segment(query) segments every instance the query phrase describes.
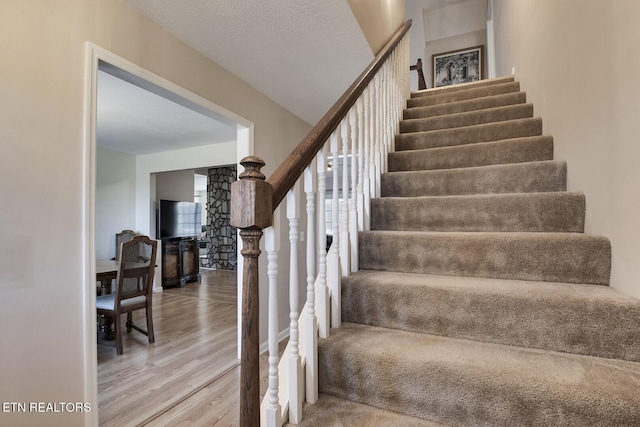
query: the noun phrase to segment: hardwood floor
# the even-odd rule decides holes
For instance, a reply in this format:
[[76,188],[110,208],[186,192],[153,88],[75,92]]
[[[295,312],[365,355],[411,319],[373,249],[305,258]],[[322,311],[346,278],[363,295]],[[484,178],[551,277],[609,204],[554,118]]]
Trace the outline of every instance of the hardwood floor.
[[[237,296],[236,271],[202,270],[202,283],[189,283],[185,288],[168,289],[154,295],[154,310],[155,344],[149,344],[146,336],[134,331],[123,337],[124,354],[117,357],[114,342],[105,341],[99,333],[98,343],[98,372],[99,418],[101,426],[176,425],[187,425],[170,416],[177,411],[183,416],[201,418],[205,413],[208,420],[217,419],[220,425],[237,425],[238,402],[237,315]],[[134,314],[134,322],[144,325],[144,310]],[[201,425],[216,425],[205,420]],[[195,406],[194,401],[204,402]]]
[[[240,366],[235,366],[218,379],[145,425],[147,427],[181,426],[200,427],[215,427],[237,426],[239,422],[239,396]],[[260,393],[263,397],[267,391],[268,381],[268,353],[264,352],[260,357]],[[288,339],[284,339],[279,346],[279,352],[281,356],[286,346]]]

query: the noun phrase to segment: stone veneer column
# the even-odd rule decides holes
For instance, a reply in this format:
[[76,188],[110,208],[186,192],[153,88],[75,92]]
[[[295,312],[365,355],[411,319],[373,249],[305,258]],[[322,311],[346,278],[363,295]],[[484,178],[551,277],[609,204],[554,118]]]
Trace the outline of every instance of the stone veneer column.
[[207,239],[207,258],[201,261],[201,266],[215,269],[236,270],[237,266],[237,236],[236,229],[230,225],[230,186],[237,178],[237,169],[235,165],[221,167],[209,168],[208,176],[207,227],[206,231]]

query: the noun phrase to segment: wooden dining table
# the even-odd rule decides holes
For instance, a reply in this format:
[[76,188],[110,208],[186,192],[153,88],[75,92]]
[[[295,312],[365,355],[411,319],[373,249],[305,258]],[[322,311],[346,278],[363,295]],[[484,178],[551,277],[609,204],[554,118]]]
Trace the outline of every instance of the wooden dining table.
[[101,295],[105,295],[109,294],[113,292],[112,285],[112,281],[116,279],[119,266],[119,261],[108,259],[96,259],[96,278],[101,284]]

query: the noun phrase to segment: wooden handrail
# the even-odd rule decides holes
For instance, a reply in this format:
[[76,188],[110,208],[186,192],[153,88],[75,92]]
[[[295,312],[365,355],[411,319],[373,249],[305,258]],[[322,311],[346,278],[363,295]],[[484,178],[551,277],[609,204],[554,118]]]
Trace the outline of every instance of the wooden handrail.
[[413,20],[409,19],[401,26],[369,65],[314,127],[309,133],[287,157],[266,181],[273,187],[273,199],[272,206],[274,210],[280,203],[302,174],[305,168],[309,165],[335,129],[346,115],[370,82],[411,26]]

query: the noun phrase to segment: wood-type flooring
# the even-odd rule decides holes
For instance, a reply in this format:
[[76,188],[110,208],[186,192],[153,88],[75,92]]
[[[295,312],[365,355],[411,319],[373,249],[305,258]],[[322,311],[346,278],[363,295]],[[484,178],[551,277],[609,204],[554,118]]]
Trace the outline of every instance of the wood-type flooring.
[[[124,354],[117,357],[114,342],[105,340],[100,332],[98,340],[98,375],[99,421],[101,426],[125,426],[212,425],[227,426],[238,425],[238,403],[239,363],[237,356],[237,288],[236,271],[202,270],[202,283],[190,283],[185,288],[168,289],[154,295],[153,308],[155,343],[149,344],[146,336],[134,331],[123,337]],[[134,314],[134,322],[144,326],[144,309]]]

